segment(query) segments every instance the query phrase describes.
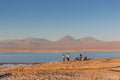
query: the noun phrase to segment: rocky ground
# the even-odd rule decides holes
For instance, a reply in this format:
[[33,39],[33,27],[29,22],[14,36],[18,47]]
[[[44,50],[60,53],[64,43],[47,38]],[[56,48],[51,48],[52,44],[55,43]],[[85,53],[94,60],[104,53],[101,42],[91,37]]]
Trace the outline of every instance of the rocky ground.
[[96,59],[92,59],[84,61],[70,61],[58,62],[54,62],[44,63],[36,64],[28,66],[14,66],[3,68],[0,69],[0,80],[120,80],[120,58],[98,58]]

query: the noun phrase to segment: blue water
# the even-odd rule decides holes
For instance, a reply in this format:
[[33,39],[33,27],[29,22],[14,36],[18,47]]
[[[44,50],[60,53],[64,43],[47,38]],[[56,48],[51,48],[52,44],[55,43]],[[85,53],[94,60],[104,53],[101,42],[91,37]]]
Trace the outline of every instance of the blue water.
[[[1,51],[0,56],[0,62],[48,62],[57,61],[61,61],[61,57],[63,53],[62,52],[54,53],[37,53],[39,52],[35,53],[37,52],[33,53],[2,53]],[[120,57],[120,52],[87,52],[88,59],[89,58],[107,58]],[[85,54],[81,52],[77,52],[71,53],[73,52],[70,53],[71,59],[75,59],[75,57],[79,57],[80,53],[83,54]],[[64,53],[65,55],[67,54],[65,53]]]

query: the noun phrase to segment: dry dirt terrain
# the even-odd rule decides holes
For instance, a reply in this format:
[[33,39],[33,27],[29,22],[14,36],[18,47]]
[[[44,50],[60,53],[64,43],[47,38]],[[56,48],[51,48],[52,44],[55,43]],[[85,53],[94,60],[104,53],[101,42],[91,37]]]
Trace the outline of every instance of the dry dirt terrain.
[[33,64],[29,66],[12,66],[0,69],[0,80],[120,80],[120,58],[95,58],[97,59],[92,59],[84,61],[67,61],[53,62],[45,63]]

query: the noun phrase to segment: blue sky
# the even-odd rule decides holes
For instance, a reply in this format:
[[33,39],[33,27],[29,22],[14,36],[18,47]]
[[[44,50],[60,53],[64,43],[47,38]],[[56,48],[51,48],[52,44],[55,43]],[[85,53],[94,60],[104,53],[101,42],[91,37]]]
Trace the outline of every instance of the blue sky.
[[120,0],[0,0],[0,40],[11,39],[19,39],[29,37],[42,38],[46,38],[53,41],[58,39],[66,35],[70,35],[77,39],[83,37],[91,36],[101,40],[111,41],[114,40],[120,40]]

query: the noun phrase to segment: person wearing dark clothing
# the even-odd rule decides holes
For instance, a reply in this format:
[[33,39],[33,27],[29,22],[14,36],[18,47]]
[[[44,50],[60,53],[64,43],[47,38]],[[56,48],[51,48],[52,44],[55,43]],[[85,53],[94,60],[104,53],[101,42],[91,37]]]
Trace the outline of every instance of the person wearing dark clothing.
[[63,53],[62,58],[62,60],[65,61],[65,55]]
[[70,59],[70,54],[68,52],[66,56],[67,61],[71,60]]
[[80,54],[80,60],[82,60],[82,54]]
[[82,59],[82,54],[80,54],[80,56],[75,58],[74,60],[81,61]]

